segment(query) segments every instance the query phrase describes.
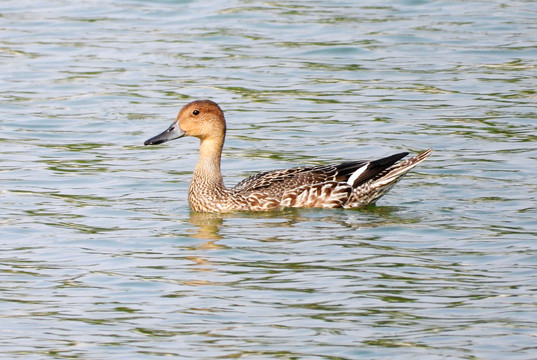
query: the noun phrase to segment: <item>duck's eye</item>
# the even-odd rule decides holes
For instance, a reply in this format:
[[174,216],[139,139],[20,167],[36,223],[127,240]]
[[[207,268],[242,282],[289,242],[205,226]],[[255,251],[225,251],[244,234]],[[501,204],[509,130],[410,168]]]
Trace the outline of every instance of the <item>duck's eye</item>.
[[199,110],[195,110],[191,113],[194,115],[198,115],[199,114]]

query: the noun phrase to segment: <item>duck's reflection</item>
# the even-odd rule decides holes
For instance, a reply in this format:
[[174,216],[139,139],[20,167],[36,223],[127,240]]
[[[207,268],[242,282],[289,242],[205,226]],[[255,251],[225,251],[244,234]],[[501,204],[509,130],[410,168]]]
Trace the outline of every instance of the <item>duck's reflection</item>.
[[224,214],[204,213],[190,211],[190,223],[196,227],[197,231],[191,236],[198,239],[209,240],[199,247],[209,249],[222,248],[222,246],[215,243],[217,241],[223,239],[219,232],[221,226],[223,222]]
[[263,241],[276,241],[281,239],[281,232],[274,231],[274,228],[291,228],[298,223],[323,222],[340,225],[344,228],[360,229],[377,227],[389,224],[412,223],[418,221],[414,217],[402,216],[398,215],[400,208],[384,206],[368,206],[368,208],[352,210],[332,209],[328,210],[288,208],[263,212],[202,213],[190,211],[190,222],[194,227],[192,237],[207,241],[196,248],[209,249],[221,249],[227,246],[216,243],[224,238],[220,233],[225,219],[232,221],[243,218],[245,219],[244,223],[251,225],[251,219],[257,219],[256,226],[259,231],[257,235],[264,234]]
[[[191,248],[197,254],[184,257],[193,263],[192,269],[198,272],[213,272],[215,269],[213,262],[204,256],[200,256],[196,250],[223,249],[227,247],[217,243],[217,241],[223,239],[219,232],[221,226],[223,222],[223,214],[204,213],[190,211],[189,221],[193,226],[191,237],[198,239],[205,240]],[[199,285],[214,285],[213,281],[196,279],[185,281],[185,284],[198,286]]]
[[[331,209],[327,210],[311,209],[285,209],[258,213],[246,212],[237,212],[220,214],[210,213],[190,212],[189,217],[191,237],[202,240],[193,245],[188,246],[189,253],[184,257],[192,263],[191,269],[197,272],[208,273],[218,273],[225,272],[220,265],[233,263],[233,259],[216,255],[209,250],[234,250],[235,245],[231,245],[227,238],[231,233],[233,237],[246,238],[250,241],[267,244],[271,242],[306,241],[311,238],[317,241],[336,241],[345,240],[349,235],[359,243],[364,242],[365,246],[376,246],[375,241],[377,237],[374,233],[368,232],[362,238],[359,234],[361,230],[390,225],[415,222],[419,220],[407,215],[403,216],[399,215],[401,209],[396,207],[381,207],[371,206],[365,209],[357,210],[345,210]],[[213,279],[205,278],[185,281],[191,285],[202,285],[215,284]],[[326,237],[321,236],[326,228]]]
[[265,219],[269,218],[282,217],[282,222],[278,225],[283,226],[290,221],[290,224],[295,223],[298,219],[297,215],[298,213],[296,209],[286,209],[288,210],[271,211],[254,213],[244,212],[218,213],[203,213],[191,211],[189,220],[191,224],[195,226],[196,232],[191,236],[198,239],[208,240],[203,246],[203,248],[221,248],[224,246],[214,243],[223,238],[220,232],[224,219],[255,218]]

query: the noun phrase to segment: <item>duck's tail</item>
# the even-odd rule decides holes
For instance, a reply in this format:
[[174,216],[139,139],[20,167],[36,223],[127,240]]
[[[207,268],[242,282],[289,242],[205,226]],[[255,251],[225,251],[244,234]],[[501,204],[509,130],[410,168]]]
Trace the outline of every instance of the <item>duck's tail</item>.
[[[354,181],[348,185],[353,185],[353,192],[344,206],[346,208],[352,208],[363,207],[367,205],[375,203],[381,197],[386,193],[409,171],[427,158],[431,153],[433,149],[429,149],[407,160],[396,163],[376,173],[376,175],[371,177],[365,181]],[[362,177],[363,174],[353,174],[348,180],[355,180]],[[398,157],[403,154],[397,154],[390,157],[378,160],[376,160],[382,164],[386,163],[382,160]],[[371,162],[369,168],[376,162]]]

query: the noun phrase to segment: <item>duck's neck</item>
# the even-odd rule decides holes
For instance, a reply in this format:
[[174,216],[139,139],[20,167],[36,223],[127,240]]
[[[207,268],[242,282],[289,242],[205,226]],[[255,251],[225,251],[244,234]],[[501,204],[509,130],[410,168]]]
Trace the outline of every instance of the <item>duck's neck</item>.
[[222,178],[220,165],[221,161],[221,156],[224,139],[222,138],[207,138],[201,140],[200,146],[199,159],[194,171],[192,182],[190,187],[190,191],[196,191],[196,187],[203,192],[225,189]]

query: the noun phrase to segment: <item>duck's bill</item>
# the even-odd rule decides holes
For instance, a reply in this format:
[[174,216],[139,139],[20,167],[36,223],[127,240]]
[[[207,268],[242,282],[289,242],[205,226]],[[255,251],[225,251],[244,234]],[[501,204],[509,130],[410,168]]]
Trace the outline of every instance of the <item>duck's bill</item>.
[[155,145],[159,144],[185,136],[185,132],[180,129],[178,124],[175,121],[169,128],[160,134],[153,137],[145,141],[143,145]]

